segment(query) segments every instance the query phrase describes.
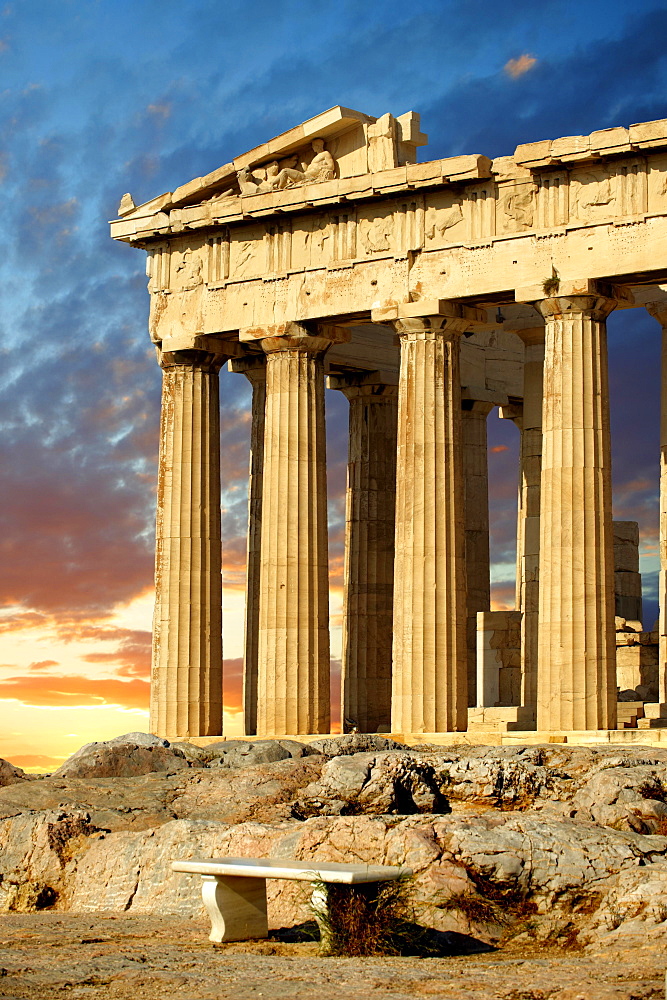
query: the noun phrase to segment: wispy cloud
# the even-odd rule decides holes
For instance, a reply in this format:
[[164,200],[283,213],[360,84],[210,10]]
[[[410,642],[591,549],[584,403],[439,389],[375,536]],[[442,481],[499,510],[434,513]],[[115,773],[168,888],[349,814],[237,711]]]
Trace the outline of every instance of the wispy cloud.
[[512,79],[516,79],[524,75],[532,69],[537,63],[536,57],[526,53],[517,58],[511,58],[503,67],[505,73]]

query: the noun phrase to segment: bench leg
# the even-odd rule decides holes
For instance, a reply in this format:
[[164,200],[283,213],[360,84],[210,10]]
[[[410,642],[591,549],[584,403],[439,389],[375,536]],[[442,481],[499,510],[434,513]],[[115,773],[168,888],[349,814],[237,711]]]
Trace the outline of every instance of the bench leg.
[[202,875],[202,898],[211,921],[212,928],[209,940],[215,943],[262,938],[268,937],[266,886],[266,879],[241,876],[216,876]]
[[331,927],[329,918],[328,893],[326,885],[319,885],[312,890],[311,899],[311,909],[317,923],[320,935],[320,950],[321,954],[326,955],[330,952],[332,945],[332,940]]

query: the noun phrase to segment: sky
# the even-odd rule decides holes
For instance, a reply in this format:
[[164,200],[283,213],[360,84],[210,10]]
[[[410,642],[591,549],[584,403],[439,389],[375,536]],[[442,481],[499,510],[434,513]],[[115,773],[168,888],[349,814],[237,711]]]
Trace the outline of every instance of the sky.
[[[50,771],[83,743],[147,728],[155,486],[161,376],[147,334],[148,301],[143,252],[110,241],[108,226],[125,191],[139,204],[213,168],[337,103],[375,116],[417,111],[430,138],[421,160],[467,153],[510,155],[517,144],[667,117],[667,7],[658,0],[513,1],[509,5],[481,0],[282,1],[196,0],[15,0],[0,6],[0,212],[2,237],[0,316],[0,756],[26,768]],[[657,526],[659,326],[642,309],[609,317],[615,517],[641,521],[646,627],[654,621]],[[230,735],[239,730],[250,386],[242,375],[221,374],[226,726]],[[518,433],[511,423],[489,417],[493,578],[496,607],[512,607]],[[346,400],[327,392],[333,654],[339,656]]]

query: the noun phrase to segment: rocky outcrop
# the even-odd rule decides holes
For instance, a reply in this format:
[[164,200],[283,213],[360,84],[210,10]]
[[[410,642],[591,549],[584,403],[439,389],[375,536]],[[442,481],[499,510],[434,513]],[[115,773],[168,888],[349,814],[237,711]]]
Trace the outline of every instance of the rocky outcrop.
[[410,750],[407,746],[387,737],[377,734],[370,734],[352,733],[339,736],[324,737],[313,741],[309,744],[311,751],[319,753],[329,757],[350,755],[360,753],[389,750]]
[[3,759],[0,759],[0,787],[4,787],[10,785],[29,779],[29,776],[20,768]]
[[[409,865],[415,871],[414,900],[420,920],[440,930],[456,930],[492,941],[505,934],[594,944],[611,935],[663,934],[667,929],[667,778],[667,752],[637,748],[621,754],[604,747],[387,747],[388,739],[355,735],[303,744],[290,740],[225,741],[202,748],[134,734],[83,748],[53,775],[26,781],[20,772],[0,790],[0,906],[10,910],[61,909],[193,914],[201,911],[198,880],[169,870],[173,858],[219,855],[265,856]],[[269,888],[271,921],[283,926],[308,918],[307,889],[295,883],[273,882]]]
[[83,746],[54,772],[54,777],[86,778],[127,777],[157,772],[172,772],[189,766],[181,750],[171,746],[167,741],[148,734],[132,733],[108,741],[91,743]]

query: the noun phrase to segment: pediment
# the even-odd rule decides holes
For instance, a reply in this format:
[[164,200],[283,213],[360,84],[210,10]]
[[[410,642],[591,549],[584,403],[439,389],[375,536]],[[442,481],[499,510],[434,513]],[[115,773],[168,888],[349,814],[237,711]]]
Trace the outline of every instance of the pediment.
[[124,195],[118,214],[127,219],[170,208],[187,206],[209,200],[223,200],[258,194],[265,194],[288,188],[381,171],[416,162],[416,149],[427,142],[427,136],[421,133],[419,115],[412,111],[396,118],[390,114],[377,118],[337,105],[240,156],[205,176],[196,178],[172,192],[160,196],[140,206],[135,205],[130,195]]

